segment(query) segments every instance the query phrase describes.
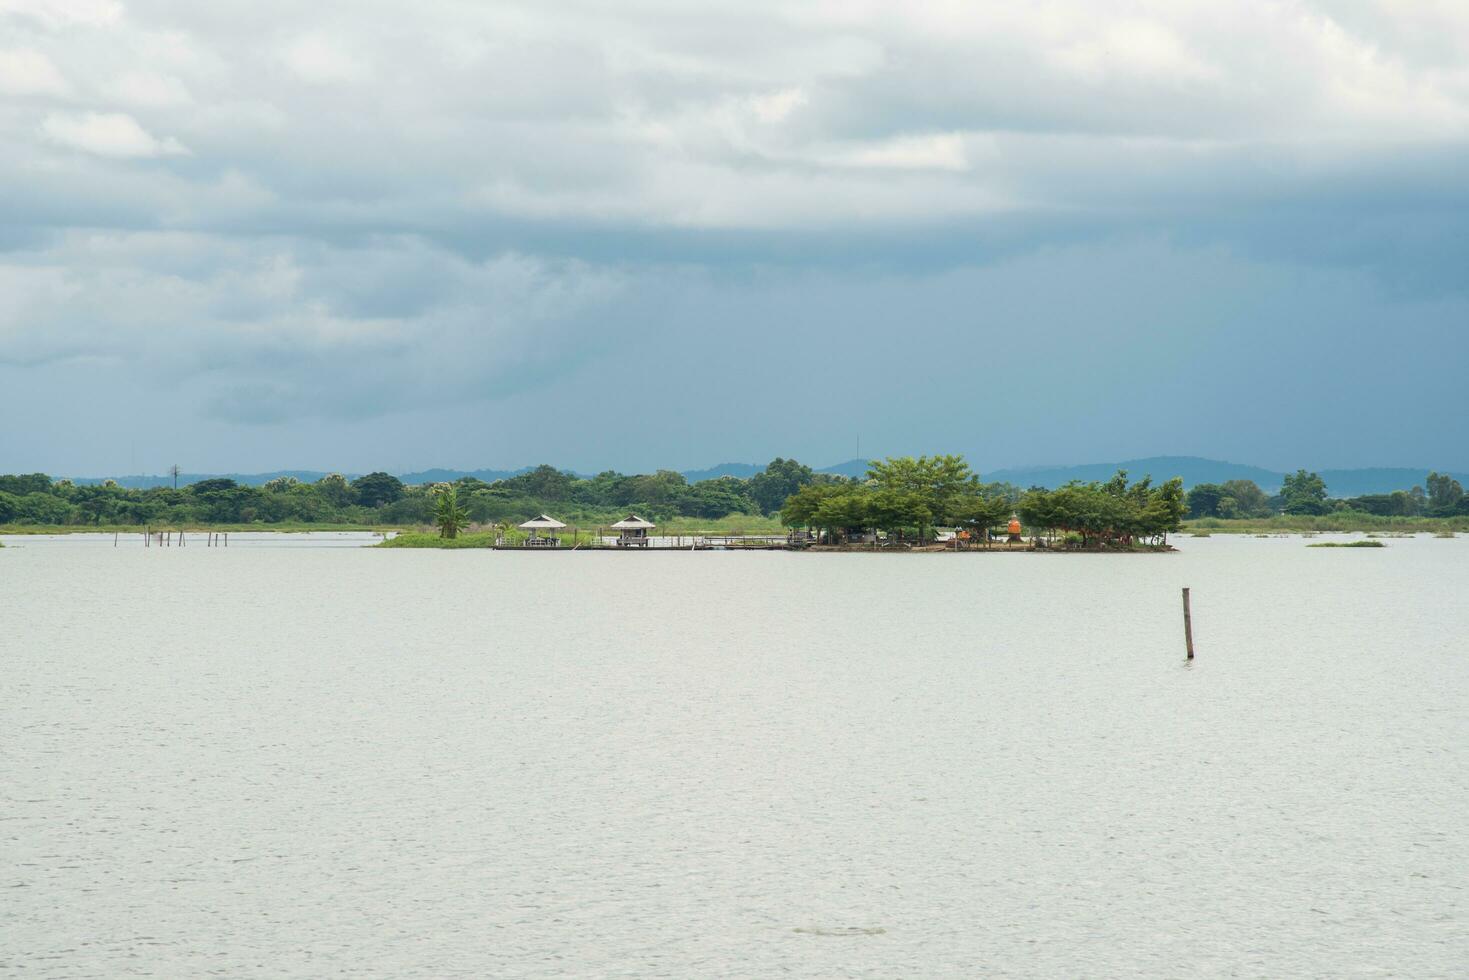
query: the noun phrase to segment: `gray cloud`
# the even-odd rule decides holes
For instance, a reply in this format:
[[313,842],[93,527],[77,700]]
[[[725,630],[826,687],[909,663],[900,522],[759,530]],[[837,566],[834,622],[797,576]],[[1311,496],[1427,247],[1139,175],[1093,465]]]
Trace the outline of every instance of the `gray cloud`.
[[[0,0],[0,188],[0,368],[73,385],[105,363],[109,377],[164,385],[203,432],[240,424],[320,435],[318,427],[472,409],[495,431],[515,430],[502,413],[532,417],[569,447],[579,438],[574,411],[643,413],[720,386],[658,371],[632,392],[617,386],[650,353],[697,363],[860,360],[897,328],[931,373],[949,352],[988,351],[1017,323],[1056,342],[1040,351],[1047,375],[1096,400],[1128,397],[1092,367],[1140,383],[1131,365],[1165,359],[1177,372],[1248,342],[1306,358],[1331,320],[1369,327],[1334,300],[1348,292],[1399,335],[1461,355],[1452,316],[1463,310],[1469,97],[1469,11],[1450,3],[1109,2],[1001,3],[753,2],[722,12],[653,0],[415,4],[219,0]],[[792,416],[810,415],[810,444],[843,443],[847,427],[879,433],[846,381],[801,369],[806,399],[783,396],[773,374],[760,409],[707,419],[687,410],[654,440],[676,455],[700,441],[739,444],[750,425],[753,457]],[[976,409],[1027,394],[1000,375],[979,385],[956,373],[938,398],[920,378],[898,381],[890,448],[916,427],[963,442]],[[1192,294],[1118,270],[1117,256],[1177,270],[1200,285]],[[1244,358],[1237,369],[1263,403],[1281,378]],[[1167,332],[1097,315],[1099,305],[1148,319],[1167,296]],[[961,316],[960,282],[1002,319]],[[968,443],[1024,462],[1024,441]],[[1310,382],[1321,399],[1341,390],[1341,376]],[[1158,398],[1173,389],[1155,373],[1141,383]],[[1057,288],[1087,301],[1057,303]]]

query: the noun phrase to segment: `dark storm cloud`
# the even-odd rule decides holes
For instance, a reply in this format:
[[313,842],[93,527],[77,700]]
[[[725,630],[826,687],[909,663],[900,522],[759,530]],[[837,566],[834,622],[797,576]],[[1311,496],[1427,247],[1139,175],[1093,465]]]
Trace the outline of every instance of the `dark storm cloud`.
[[[0,466],[83,467],[107,452],[107,426],[80,441],[80,393],[162,391],[185,442],[258,426],[274,434],[259,446],[303,462],[325,439],[346,455],[319,465],[373,466],[385,432],[416,439],[426,465],[453,444],[421,440],[424,415],[473,421],[476,463],[527,461],[511,434],[532,418],[568,463],[715,462],[707,453],[845,455],[857,429],[872,451],[957,447],[1011,462],[1124,452],[1225,451],[1274,465],[1321,446],[1335,464],[1437,452],[1448,430],[1419,422],[1407,440],[1380,421],[1411,396],[1439,405],[1442,368],[1463,361],[1469,129],[1469,13],[1454,4],[1121,2],[1043,4],[748,3],[729,13],[669,3],[345,3],[0,0],[0,361],[9,399],[41,386],[62,406],[37,431],[7,435]],[[1407,339],[1437,356],[1383,377],[1344,355],[1357,340]],[[1004,355],[1050,380],[1048,403],[1017,413],[1034,388],[974,367]],[[905,370],[884,381],[881,411],[848,367],[901,349]],[[608,447],[585,423],[608,418],[649,433],[638,447]],[[1274,422],[1264,443],[1231,435],[1230,419]],[[1082,439],[1077,413],[1111,426]],[[1352,447],[1333,435],[1332,418],[1364,440]],[[1131,261],[1168,272],[1169,281],[1132,273]]]

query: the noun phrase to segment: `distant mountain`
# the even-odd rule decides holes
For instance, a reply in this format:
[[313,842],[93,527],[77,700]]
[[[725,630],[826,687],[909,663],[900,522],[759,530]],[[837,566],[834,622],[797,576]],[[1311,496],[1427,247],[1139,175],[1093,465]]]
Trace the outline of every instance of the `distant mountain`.
[[682,475],[691,483],[730,476],[742,479],[747,479],[764,471],[766,467],[760,464],[740,463],[722,463],[713,467],[697,470],[683,471]]
[[[1119,469],[1126,470],[1132,480],[1151,475],[1155,484],[1179,475],[1186,488],[1202,483],[1221,483],[1235,479],[1252,480],[1267,493],[1277,493],[1286,474],[1254,466],[1186,456],[1163,456],[1096,464],[1016,468],[983,472],[983,480],[1012,483],[1023,488],[1035,485],[1053,488],[1072,480],[1105,481]],[[1317,471],[1325,482],[1331,497],[1347,497],[1404,490],[1425,485],[1429,470],[1408,468],[1365,468]],[[1449,473],[1462,483],[1469,482],[1469,477],[1461,473]]]
[[463,470],[438,468],[408,473],[396,474],[403,483],[411,485],[452,482],[467,477],[477,479],[489,483],[530,472],[532,467],[525,467],[515,470],[500,470],[484,469],[467,471]]
[[[241,484],[258,486],[283,476],[293,477],[303,483],[314,482],[329,474],[319,471],[288,470],[254,474],[226,473],[203,474],[195,473],[180,473],[177,481],[180,488],[206,479],[225,478],[232,479]],[[170,487],[174,485],[174,477],[167,475],[130,475],[111,478],[124,488],[147,489],[158,487]],[[104,482],[105,477],[75,477],[72,481],[79,485],[95,485]],[[348,480],[353,479],[362,474],[343,474]]]
[[1259,467],[1188,456],[1161,456],[1115,462],[1060,466],[1041,466],[1005,469],[982,472],[982,478],[987,482],[1008,482],[1020,487],[1039,486],[1054,488],[1072,480],[1089,481],[1106,481],[1120,469],[1126,470],[1133,481],[1150,475],[1156,484],[1177,476],[1182,477],[1186,488],[1201,483],[1219,483],[1236,479],[1252,480],[1269,494],[1280,490],[1283,474]]
[[[1053,488],[1072,480],[1105,481],[1121,468],[1134,480],[1151,475],[1155,484],[1179,475],[1186,487],[1238,479],[1252,480],[1268,493],[1279,491],[1285,474],[1259,467],[1190,456],[1161,456],[1115,462],[980,470],[984,482],[1007,482],[1023,488],[1034,486]],[[1348,497],[1425,486],[1428,469],[1407,468],[1362,468],[1319,471],[1332,497]],[[513,470],[484,469],[466,470],[439,468],[396,474],[406,484],[449,482],[469,476],[489,483],[530,472],[531,466]],[[179,474],[179,487],[206,479],[222,477],[257,486],[286,475],[308,484],[328,474],[323,471],[286,470],[252,474]],[[726,462],[704,469],[684,471],[683,476],[691,483],[728,476],[746,479],[764,471],[764,464]],[[136,475],[115,478],[121,486],[143,489],[173,485],[173,477],[164,475]],[[860,478],[865,476],[870,461],[855,459],[820,468],[816,472]],[[73,478],[77,484],[101,484],[103,477]],[[1460,483],[1469,486],[1469,473],[1450,472]],[[351,481],[362,474],[343,473]]]
[[866,476],[870,461],[861,459],[852,459],[835,465],[817,469],[815,472],[845,476],[851,478],[861,478]]

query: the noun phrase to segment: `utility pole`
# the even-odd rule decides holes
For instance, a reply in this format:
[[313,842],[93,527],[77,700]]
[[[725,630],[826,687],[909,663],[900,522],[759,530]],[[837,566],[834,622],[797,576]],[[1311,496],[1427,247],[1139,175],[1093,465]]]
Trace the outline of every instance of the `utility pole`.
[[173,464],[170,468],[169,472],[173,478],[173,486],[176,491],[178,487],[178,480],[180,473],[180,469],[177,464]]

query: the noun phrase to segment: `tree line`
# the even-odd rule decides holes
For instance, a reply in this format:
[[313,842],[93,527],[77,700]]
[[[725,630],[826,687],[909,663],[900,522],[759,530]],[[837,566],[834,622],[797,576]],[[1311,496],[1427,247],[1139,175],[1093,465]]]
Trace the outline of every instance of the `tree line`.
[[[38,474],[0,476],[0,524],[105,526],[118,525],[290,524],[425,525],[438,522],[443,484],[406,485],[391,474],[375,472],[350,481],[336,473],[307,484],[287,475],[255,487],[226,478],[205,479],[180,488],[127,489],[110,480],[97,484],[79,484]],[[488,483],[468,476],[452,482],[455,504],[468,522],[483,523],[521,522],[549,510],[564,520],[589,524],[623,516],[632,509],[656,521],[679,517],[715,519],[736,515],[776,514],[789,496],[803,485],[842,478],[817,473],[798,461],[777,458],[762,472],[748,479],[725,477],[691,483],[682,474],[666,470],[637,476],[608,471],[586,479],[546,464],[516,476]]]
[[[592,525],[635,511],[657,522],[679,517],[717,519],[738,515],[780,515],[788,526],[818,528],[832,535],[883,532],[922,540],[937,526],[992,530],[1016,512],[1028,527],[1075,536],[1089,544],[1159,539],[1172,528],[1172,508],[1181,506],[1181,517],[1226,519],[1353,512],[1386,517],[1469,517],[1469,497],[1455,478],[1434,471],[1420,488],[1342,499],[1331,498],[1321,476],[1303,469],[1287,476],[1279,493],[1269,495],[1249,479],[1197,485],[1184,494],[1178,481],[1127,484],[1125,474],[1104,483],[1074,483],[1052,490],[982,482],[960,455],[876,460],[862,480],[819,473],[793,459],[778,458],[752,478],[723,477],[691,483],[674,470],[631,475],[609,471],[587,478],[546,465],[491,483],[468,477],[451,483],[464,520],[478,524],[517,523],[547,511],[573,524]],[[127,525],[284,524],[427,525],[436,523],[440,501],[434,485],[407,485],[388,473],[376,472],[351,480],[335,474],[307,484],[285,476],[256,487],[225,478],[205,479],[181,488],[126,489],[109,480],[94,485],[54,479],[44,474],[0,475],[0,524],[98,526]]]
[[1278,514],[1308,516],[1355,513],[1384,517],[1445,517],[1469,516],[1469,499],[1460,483],[1449,475],[1431,472],[1425,481],[1427,486],[1348,498],[1330,498],[1326,484],[1319,474],[1302,469],[1285,476],[1280,493],[1268,495],[1252,480],[1234,480],[1219,484],[1205,483],[1194,486],[1187,494],[1187,516],[1192,519],[1205,518],[1237,519],[1270,517]]

